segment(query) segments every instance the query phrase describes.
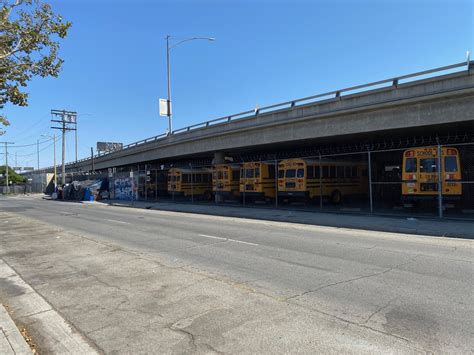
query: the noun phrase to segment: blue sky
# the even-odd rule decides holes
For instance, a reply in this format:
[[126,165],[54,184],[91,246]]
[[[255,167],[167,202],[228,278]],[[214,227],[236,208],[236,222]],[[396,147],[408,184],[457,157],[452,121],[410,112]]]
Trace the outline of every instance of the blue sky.
[[[164,38],[168,33],[178,39],[197,36],[213,36],[216,42],[193,41],[173,49],[171,55],[174,128],[180,127],[261,106],[331,90],[463,61],[467,50],[473,50],[473,2],[458,0],[434,1],[335,1],[271,0],[157,1],[68,0],[52,2],[54,9],[73,24],[68,37],[63,42],[60,55],[65,61],[60,78],[36,79],[29,85],[29,106],[25,108],[7,106],[4,111],[11,123],[1,140],[15,141],[17,145],[35,143],[41,134],[51,134],[49,109],[76,110],[79,114],[79,158],[85,157],[99,140],[128,143],[163,133],[167,127],[167,118],[158,116],[158,97],[166,97],[166,55]],[[18,165],[36,166],[36,146],[11,149],[13,163],[16,151]],[[46,143],[41,145],[40,166],[52,166],[52,148]],[[67,138],[67,161],[74,160],[74,138],[71,133]]]

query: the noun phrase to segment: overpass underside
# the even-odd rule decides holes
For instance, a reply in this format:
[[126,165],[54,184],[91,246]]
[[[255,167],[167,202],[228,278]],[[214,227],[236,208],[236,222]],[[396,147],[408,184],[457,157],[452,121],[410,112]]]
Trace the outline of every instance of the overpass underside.
[[[195,161],[210,161],[217,156],[231,156],[238,160],[274,158],[280,158],[291,155],[316,154],[336,152],[342,150],[368,150],[380,147],[400,147],[410,139],[413,145],[466,141],[472,138],[474,127],[474,75],[473,64],[471,61],[467,70],[410,82],[401,83],[395,78],[392,85],[355,93],[313,99],[299,102],[291,102],[285,108],[264,110],[232,116],[207,122],[175,131],[171,135],[154,137],[126,146],[123,150],[95,157],[93,168],[91,159],[84,159],[67,165],[67,171],[105,170],[109,168],[134,167],[146,164],[185,164]],[[51,172],[53,168],[48,168],[43,171]]]
[[311,151],[316,151],[318,147],[357,144],[364,142],[382,142],[419,135],[428,137],[437,136],[457,135],[471,131],[474,126],[474,84],[473,75],[464,72],[448,75],[435,81],[431,79],[373,91],[349,96],[343,98],[326,100],[298,107],[260,114],[252,117],[204,127],[170,136],[160,141],[148,143],[112,155],[96,159],[95,168],[99,169],[158,161],[168,162],[199,158],[211,160],[216,151],[232,155],[255,155],[280,151],[307,149],[312,146]]
[[[170,137],[170,143],[140,152],[118,152],[117,156],[104,159],[96,159],[95,169],[106,169],[110,167],[132,166],[153,163],[161,164],[186,163],[193,161],[211,161],[217,152],[230,156],[238,160],[277,158],[294,155],[302,155],[327,154],[340,151],[359,151],[387,147],[400,147],[412,145],[434,144],[438,141],[442,143],[465,142],[474,140],[474,93],[472,88],[470,94],[446,98],[437,98],[427,101],[382,108],[369,108],[357,113],[343,113],[329,117],[307,116],[287,120],[283,123],[263,124],[260,128],[245,129],[202,136],[198,138]],[[85,165],[85,170],[92,167]]]

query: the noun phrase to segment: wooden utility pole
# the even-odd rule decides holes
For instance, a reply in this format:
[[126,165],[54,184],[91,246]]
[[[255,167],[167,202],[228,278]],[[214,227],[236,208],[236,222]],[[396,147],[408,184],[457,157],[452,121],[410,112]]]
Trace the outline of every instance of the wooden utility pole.
[[11,144],[15,144],[12,142],[0,142],[1,143],[5,144],[5,166],[6,174],[5,172],[6,182],[6,192],[8,195],[9,191],[9,177],[8,158],[8,145]]
[[62,134],[62,171],[61,169],[62,175],[62,185],[65,185],[66,181],[65,158],[65,151],[66,143],[65,138],[66,140],[65,133],[68,131],[77,131],[77,112],[68,111],[62,110],[51,110],[51,115],[52,113],[53,118],[51,122],[59,123],[61,127],[50,127],[53,129],[57,129],[61,130]]

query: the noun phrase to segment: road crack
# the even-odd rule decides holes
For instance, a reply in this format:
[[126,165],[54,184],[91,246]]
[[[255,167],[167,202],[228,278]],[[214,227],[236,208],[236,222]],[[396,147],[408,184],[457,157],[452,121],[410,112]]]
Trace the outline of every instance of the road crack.
[[284,301],[286,301],[297,298],[301,297],[308,294],[317,292],[323,289],[339,285],[356,281],[363,279],[368,278],[376,277],[390,272],[395,269],[406,265],[410,263],[416,259],[420,254],[417,254],[409,259],[409,260],[403,263],[395,265],[380,272],[374,273],[353,278],[341,281],[336,282],[318,287],[318,288],[310,290],[285,298]]
[[375,315],[379,313],[383,310],[389,307],[398,297],[396,297],[390,300],[384,305],[380,307],[375,311],[362,323],[359,324],[361,325],[366,325]]

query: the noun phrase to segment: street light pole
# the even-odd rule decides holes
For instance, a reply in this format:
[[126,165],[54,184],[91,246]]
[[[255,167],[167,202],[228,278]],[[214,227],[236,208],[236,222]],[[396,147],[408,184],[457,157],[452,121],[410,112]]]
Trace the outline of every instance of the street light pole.
[[169,130],[168,134],[172,134],[172,122],[171,101],[171,94],[170,73],[170,57],[169,53],[170,49],[169,44],[170,35],[166,35],[167,53],[167,84],[168,84],[167,88],[168,92],[167,111],[169,123]]
[[37,140],[37,170],[39,170],[39,164],[40,166],[39,157],[39,140]]
[[185,42],[195,40],[202,40],[215,41],[215,38],[211,37],[194,37],[185,39],[174,44],[170,46],[170,40],[172,36],[168,35],[164,38],[166,39],[167,57],[167,77],[168,91],[167,110],[167,114],[169,121],[169,130],[168,134],[172,134],[172,117],[171,93],[170,72],[170,50],[175,47]]

